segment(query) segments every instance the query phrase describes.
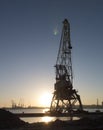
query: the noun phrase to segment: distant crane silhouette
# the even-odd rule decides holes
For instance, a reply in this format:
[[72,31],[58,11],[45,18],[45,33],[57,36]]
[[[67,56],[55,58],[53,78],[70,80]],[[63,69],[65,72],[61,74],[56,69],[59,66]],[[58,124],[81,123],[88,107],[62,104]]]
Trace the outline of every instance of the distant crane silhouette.
[[82,111],[83,109],[80,97],[80,95],[78,95],[76,90],[74,89],[73,88],[73,77],[72,68],[71,53],[72,45],[71,47],[70,34],[70,25],[67,19],[66,18],[63,22],[63,26],[61,38],[60,43],[60,45],[57,57],[56,66],[55,64],[56,72],[56,82],[54,86],[54,91],[52,101],[51,100],[50,112],[58,113],[72,113],[76,111]]

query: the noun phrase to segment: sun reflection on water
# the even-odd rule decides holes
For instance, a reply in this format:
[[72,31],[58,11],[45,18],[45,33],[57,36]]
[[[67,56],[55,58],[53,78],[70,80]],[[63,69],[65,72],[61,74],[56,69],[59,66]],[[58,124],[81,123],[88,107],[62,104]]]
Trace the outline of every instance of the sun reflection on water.
[[42,122],[48,123],[55,120],[55,118],[54,117],[44,116],[46,117],[42,117]]
[[45,108],[44,110],[43,108],[43,113],[45,113],[49,111],[49,108]]

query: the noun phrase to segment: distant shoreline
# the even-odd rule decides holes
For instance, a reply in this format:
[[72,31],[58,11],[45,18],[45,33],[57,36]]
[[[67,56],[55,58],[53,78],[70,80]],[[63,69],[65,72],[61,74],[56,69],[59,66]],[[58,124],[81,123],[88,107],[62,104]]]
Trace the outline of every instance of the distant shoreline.
[[[1,107],[1,109],[49,109],[49,107],[42,107],[34,106],[26,107],[22,107],[16,106],[18,107]],[[97,105],[99,106],[95,105],[83,105],[83,109],[103,109],[103,106],[101,105]]]
[[4,107],[0,108],[1,109],[49,109],[49,107],[13,107],[15,108],[9,107]]

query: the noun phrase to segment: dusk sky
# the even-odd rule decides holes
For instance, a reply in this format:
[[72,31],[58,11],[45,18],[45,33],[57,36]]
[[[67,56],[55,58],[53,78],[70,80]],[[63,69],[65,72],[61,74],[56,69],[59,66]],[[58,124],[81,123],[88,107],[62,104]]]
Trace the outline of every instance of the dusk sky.
[[83,104],[96,104],[97,97],[100,104],[103,100],[103,0],[0,0],[0,107],[7,106],[11,106],[11,99],[18,103],[21,98],[25,105],[42,106],[43,104],[42,100],[44,99],[43,96],[46,93],[52,94],[54,90],[55,76],[55,71],[54,64],[55,66],[61,36],[62,26],[63,26],[62,22],[66,17],[70,23],[71,33],[72,54],[73,74],[73,87],[77,90],[80,95]]

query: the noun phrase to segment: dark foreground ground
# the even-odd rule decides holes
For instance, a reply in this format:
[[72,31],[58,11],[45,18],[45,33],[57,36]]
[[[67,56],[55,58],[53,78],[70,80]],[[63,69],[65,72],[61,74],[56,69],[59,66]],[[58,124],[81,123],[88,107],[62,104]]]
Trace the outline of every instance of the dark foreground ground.
[[34,123],[30,124],[25,122],[21,120],[13,114],[9,112],[2,109],[0,109],[0,130],[103,130],[103,116],[95,117],[91,118],[93,117],[83,117],[82,119],[74,121],[65,121],[57,120],[53,122],[47,123],[49,124],[45,123]]

